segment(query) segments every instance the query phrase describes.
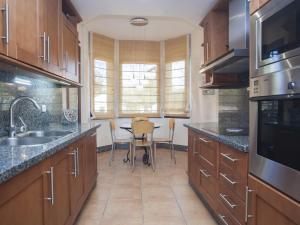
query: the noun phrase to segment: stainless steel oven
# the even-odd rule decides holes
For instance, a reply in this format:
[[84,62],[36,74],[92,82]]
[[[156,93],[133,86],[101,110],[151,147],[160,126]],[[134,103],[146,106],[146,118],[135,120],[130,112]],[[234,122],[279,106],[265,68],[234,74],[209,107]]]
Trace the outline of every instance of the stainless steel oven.
[[283,71],[250,79],[250,169],[250,173],[263,180],[295,200],[300,201],[300,110],[300,66]]
[[251,16],[251,24],[250,47],[251,55],[256,57],[250,60],[251,64],[251,77],[254,77],[271,73],[290,68],[290,62],[294,64],[294,61],[300,61],[300,0],[272,0],[261,9]]

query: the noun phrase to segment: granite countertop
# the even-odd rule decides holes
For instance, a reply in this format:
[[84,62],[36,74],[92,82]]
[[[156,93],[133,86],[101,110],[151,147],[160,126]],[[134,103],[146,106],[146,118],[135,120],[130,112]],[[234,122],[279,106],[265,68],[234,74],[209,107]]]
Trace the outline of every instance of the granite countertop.
[[92,121],[88,123],[78,124],[70,126],[65,126],[58,124],[53,124],[45,130],[53,130],[72,131],[72,133],[48,143],[36,146],[0,146],[0,184],[12,178],[23,171],[47,158],[52,155],[61,150],[73,142],[79,139],[84,136],[88,132],[93,129],[100,127],[99,122]]
[[[189,128],[194,131],[205,135],[210,138],[232,147],[233,148],[244,152],[248,152],[249,144],[249,135],[247,134],[243,134],[239,136],[234,134],[228,135],[217,132],[219,130],[221,130],[218,123],[192,123],[188,124],[184,124],[185,127]],[[231,126],[227,127],[230,128],[230,127]]]

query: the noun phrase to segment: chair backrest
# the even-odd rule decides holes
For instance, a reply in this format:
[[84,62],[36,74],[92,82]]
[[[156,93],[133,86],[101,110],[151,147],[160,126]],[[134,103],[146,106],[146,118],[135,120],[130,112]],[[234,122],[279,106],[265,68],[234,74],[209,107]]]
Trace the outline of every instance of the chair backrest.
[[143,135],[148,135],[149,133],[151,141],[153,140],[154,123],[147,121],[134,121],[136,122],[132,122],[132,132],[134,137],[140,136]]
[[115,122],[114,120],[111,120],[109,121],[110,125],[111,134],[112,142],[116,139],[115,132],[116,127]]
[[132,118],[132,122],[141,121],[146,121],[150,120],[146,117],[134,117],[136,118]]
[[175,120],[176,119],[173,118],[169,119],[169,137],[173,140],[174,139],[175,125]]

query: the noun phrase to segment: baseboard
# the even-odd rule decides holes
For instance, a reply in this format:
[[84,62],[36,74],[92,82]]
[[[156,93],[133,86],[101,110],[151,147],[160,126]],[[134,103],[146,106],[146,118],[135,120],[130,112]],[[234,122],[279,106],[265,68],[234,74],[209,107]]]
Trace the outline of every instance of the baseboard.
[[[97,152],[101,152],[110,151],[112,146],[113,145],[108,145],[104,146],[101,146],[97,148]],[[187,151],[187,148],[189,147],[182,145],[178,145],[174,144],[174,149],[177,151]],[[127,150],[129,149],[129,145],[127,144],[117,144],[116,147],[116,149],[122,149]],[[159,143],[158,145],[157,143],[157,148],[165,148],[169,149],[169,144],[165,143]]]

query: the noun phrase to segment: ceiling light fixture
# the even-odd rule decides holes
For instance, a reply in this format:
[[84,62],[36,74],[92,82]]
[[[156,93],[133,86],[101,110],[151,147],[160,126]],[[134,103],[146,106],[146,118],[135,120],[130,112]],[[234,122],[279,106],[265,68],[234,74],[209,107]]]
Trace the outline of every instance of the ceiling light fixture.
[[135,17],[130,19],[130,24],[134,26],[144,26],[148,25],[148,21],[149,22],[147,18],[143,17]]

